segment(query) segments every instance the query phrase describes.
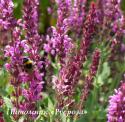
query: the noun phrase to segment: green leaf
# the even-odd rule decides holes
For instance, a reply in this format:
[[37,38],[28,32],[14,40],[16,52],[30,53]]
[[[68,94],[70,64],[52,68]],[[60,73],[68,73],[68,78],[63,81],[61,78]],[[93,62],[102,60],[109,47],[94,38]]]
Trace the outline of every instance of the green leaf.
[[52,114],[54,114],[54,106],[51,99],[49,97],[48,100],[48,111]]
[[0,87],[5,87],[8,82],[8,75],[7,71],[3,68],[0,70]]
[[12,85],[8,84],[6,88],[6,91],[10,96],[11,94],[14,90],[14,87]]
[[3,115],[4,115],[5,122],[13,122],[15,121],[12,121],[11,117],[9,117],[11,116],[7,114],[5,110]]
[[62,112],[61,115],[62,122],[67,122],[67,118],[66,114]]
[[4,102],[7,107],[8,108],[12,109],[13,107],[13,106],[10,99],[6,97],[3,97]]
[[100,72],[97,76],[96,85],[99,84],[97,85],[102,86],[106,80],[107,80],[110,75],[110,71],[111,73],[110,68],[110,66],[109,68],[108,62],[105,62],[102,67],[102,69],[101,74]]

